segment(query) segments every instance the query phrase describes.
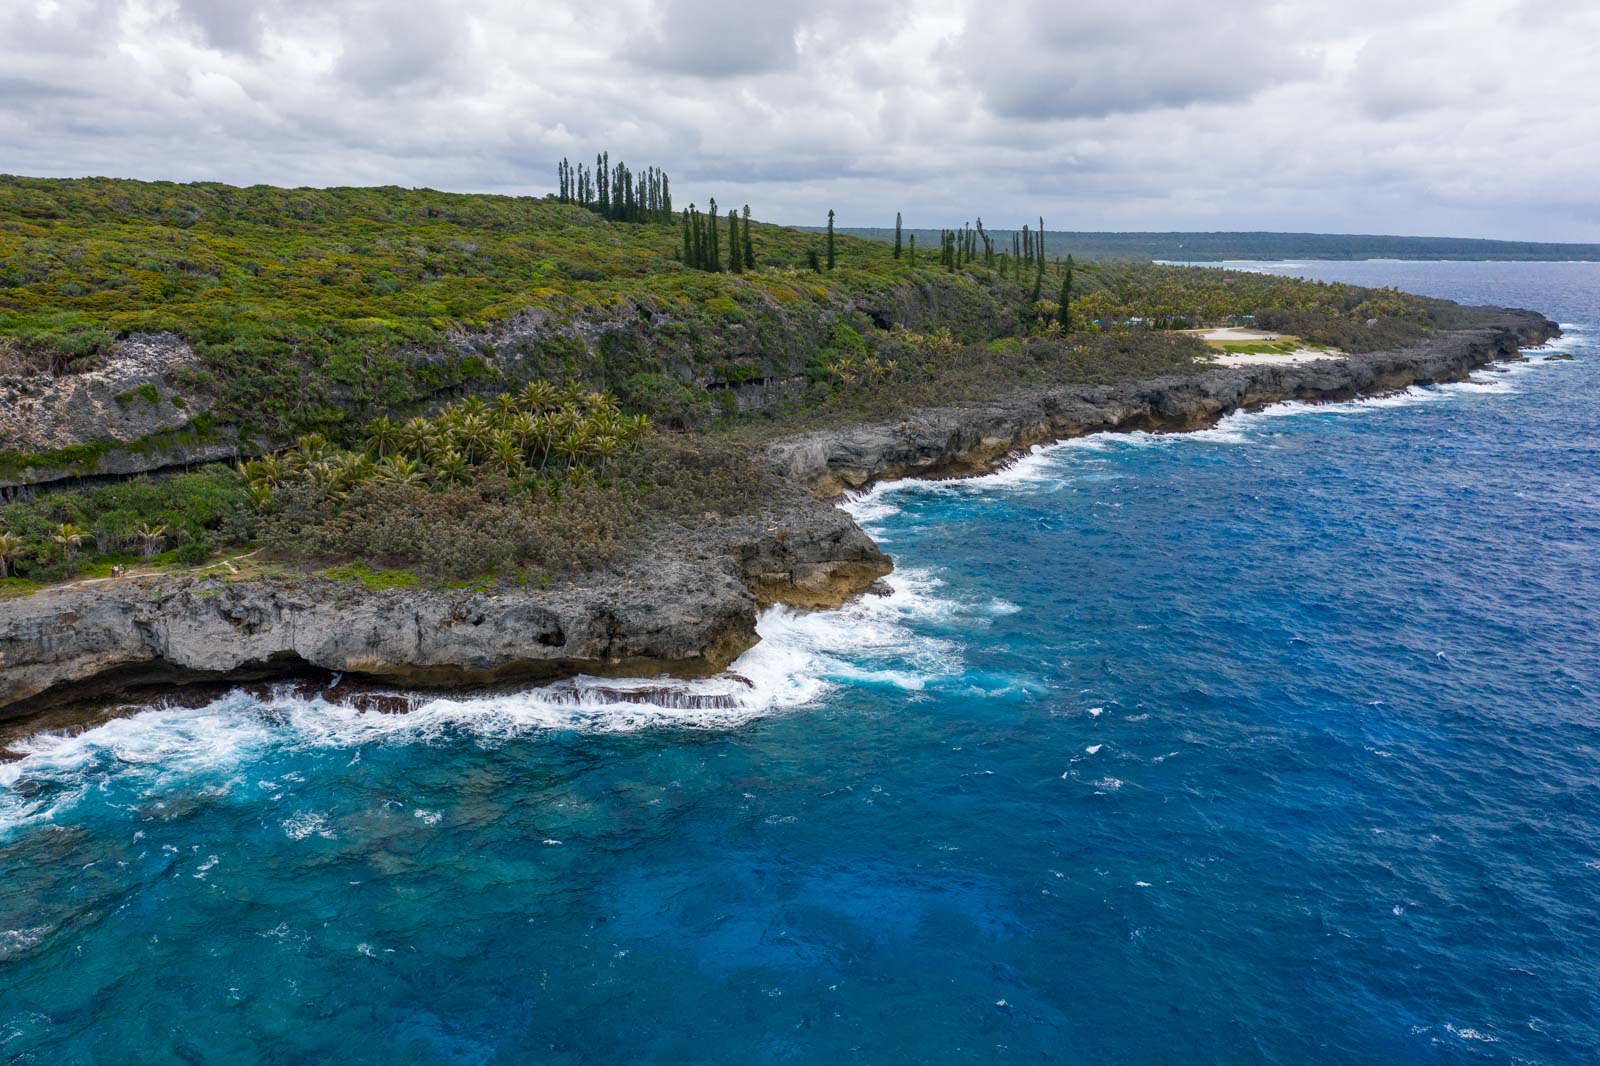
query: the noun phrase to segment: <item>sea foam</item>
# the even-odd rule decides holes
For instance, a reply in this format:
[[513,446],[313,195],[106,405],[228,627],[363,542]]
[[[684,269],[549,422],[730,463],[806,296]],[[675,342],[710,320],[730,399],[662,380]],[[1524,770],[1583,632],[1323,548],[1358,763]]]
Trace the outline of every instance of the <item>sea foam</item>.
[[[381,743],[439,743],[459,736],[489,744],[543,731],[613,734],[653,729],[731,729],[766,716],[811,705],[841,684],[883,686],[912,693],[965,672],[959,643],[920,631],[928,626],[963,630],[987,624],[1009,606],[988,599],[969,604],[945,597],[938,577],[911,567],[889,576],[887,595],[868,595],[834,611],[804,612],[772,607],[758,621],[759,641],[722,675],[704,679],[579,677],[549,685],[471,695],[411,696],[411,709],[398,713],[372,709],[285,685],[264,694],[235,690],[201,707],[154,706],[76,733],[41,733],[11,744],[15,760],[0,765],[0,832],[61,817],[114,774],[150,797],[203,782],[217,795],[245,782],[237,770],[272,753],[299,749],[354,748]],[[302,812],[287,819],[282,829],[292,839],[327,838],[333,831],[318,812]],[[276,792],[280,782],[263,778],[257,787]]]

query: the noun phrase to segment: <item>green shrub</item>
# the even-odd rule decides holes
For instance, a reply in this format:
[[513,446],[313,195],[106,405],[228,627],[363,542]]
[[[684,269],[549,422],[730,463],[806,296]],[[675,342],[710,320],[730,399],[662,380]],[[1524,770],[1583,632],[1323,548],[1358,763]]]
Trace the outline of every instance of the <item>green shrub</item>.
[[119,405],[126,406],[136,398],[141,399],[150,404],[154,405],[159,403],[161,398],[158,390],[155,384],[146,382],[130,390],[115,394],[114,399]]
[[[254,535],[258,518],[241,479],[232,471],[217,466],[201,472],[158,480],[145,477],[90,488],[42,492],[32,501],[12,503],[0,509],[0,528],[21,538],[28,547],[12,566],[17,576],[34,581],[54,581],[73,576],[99,563],[124,562],[141,558],[147,545],[197,547],[202,562],[210,549],[247,543]],[[88,535],[76,553],[53,540],[64,523],[86,530]],[[142,532],[162,528],[160,536],[148,543]]]

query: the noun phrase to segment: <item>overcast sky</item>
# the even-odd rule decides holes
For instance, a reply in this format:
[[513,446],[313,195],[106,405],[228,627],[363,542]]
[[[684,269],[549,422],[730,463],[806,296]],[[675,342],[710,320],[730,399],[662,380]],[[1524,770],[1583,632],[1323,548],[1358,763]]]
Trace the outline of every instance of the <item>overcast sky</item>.
[[524,193],[552,191],[559,157],[590,158],[599,147],[635,166],[665,165],[679,202],[751,203],[757,218],[814,225],[833,207],[843,225],[891,225],[898,209],[910,225],[942,226],[981,215],[991,227],[1013,226],[1042,213],[1051,229],[1283,229],[1600,241],[1600,4],[1592,0],[1344,0],[1340,3],[1243,0],[604,0],[0,0],[0,171],[302,185],[392,184]]

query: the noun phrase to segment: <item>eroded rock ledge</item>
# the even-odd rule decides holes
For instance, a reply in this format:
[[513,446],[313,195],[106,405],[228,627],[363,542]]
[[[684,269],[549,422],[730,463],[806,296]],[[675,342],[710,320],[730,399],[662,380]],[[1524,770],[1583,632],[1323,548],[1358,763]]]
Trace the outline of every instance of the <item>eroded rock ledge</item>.
[[1519,344],[1539,344],[1560,331],[1536,313],[1503,312],[1486,328],[1446,334],[1415,348],[1291,366],[1250,366],[1113,386],[1039,390],[987,403],[927,410],[903,421],[808,434],[772,445],[768,460],[795,483],[793,497],[767,515],[714,522],[699,530],[663,530],[629,565],[549,589],[378,589],[314,578],[241,580],[169,578],[79,584],[0,604],[0,717],[15,717],[64,700],[195,681],[256,680],[317,668],[409,686],[458,686],[589,673],[613,676],[716,673],[754,643],[757,611],[764,603],[835,607],[890,570],[891,563],[845,513],[822,499],[877,479],[906,476],[956,476],[985,471],[1032,444],[1108,429],[1193,430],[1237,409],[1288,399],[1334,399],[1465,377],[1475,366],[1516,356]]
[[778,471],[809,486],[819,496],[832,497],[875,481],[906,477],[959,477],[991,471],[1028,446],[1109,430],[1183,431],[1202,428],[1235,411],[1287,400],[1332,401],[1402,389],[1414,384],[1460,380],[1485,363],[1516,357],[1520,346],[1540,344],[1561,332],[1557,326],[1534,312],[1497,311],[1486,328],[1445,333],[1413,348],[1295,364],[1242,366],[1108,386],[1047,388],[988,402],[928,409],[902,421],[815,432],[781,442],[771,449],[771,460]]
[[316,577],[239,579],[181,577],[103,581],[58,587],[0,604],[0,717],[68,699],[115,694],[144,686],[225,680],[257,680],[319,668],[414,687],[459,686],[590,673],[618,676],[701,675],[718,672],[755,642],[758,607],[775,602],[810,607],[839,605],[891,570],[891,563],[845,513],[797,489],[785,508],[759,518],[729,519],[695,531],[664,530],[627,566],[550,588],[454,589],[381,589]]

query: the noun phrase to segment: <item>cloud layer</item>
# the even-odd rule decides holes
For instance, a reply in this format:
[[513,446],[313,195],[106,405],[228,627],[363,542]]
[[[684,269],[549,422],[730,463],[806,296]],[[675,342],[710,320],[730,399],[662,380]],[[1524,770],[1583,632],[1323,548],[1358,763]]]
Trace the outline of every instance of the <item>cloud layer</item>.
[[537,194],[553,187],[555,160],[605,149],[638,165],[664,164],[681,198],[753,203],[758,217],[811,224],[834,206],[844,224],[952,224],[978,215],[1001,227],[1043,214],[1053,229],[1293,229],[1600,241],[1600,204],[1592,172],[1600,161],[1600,8],[1554,0],[1351,0],[1338,5],[1280,0],[1197,5],[1179,0],[818,0],[753,4],[724,0],[613,0],[609,4],[508,0],[17,0],[0,8],[0,167],[13,172],[324,185],[384,183]]

